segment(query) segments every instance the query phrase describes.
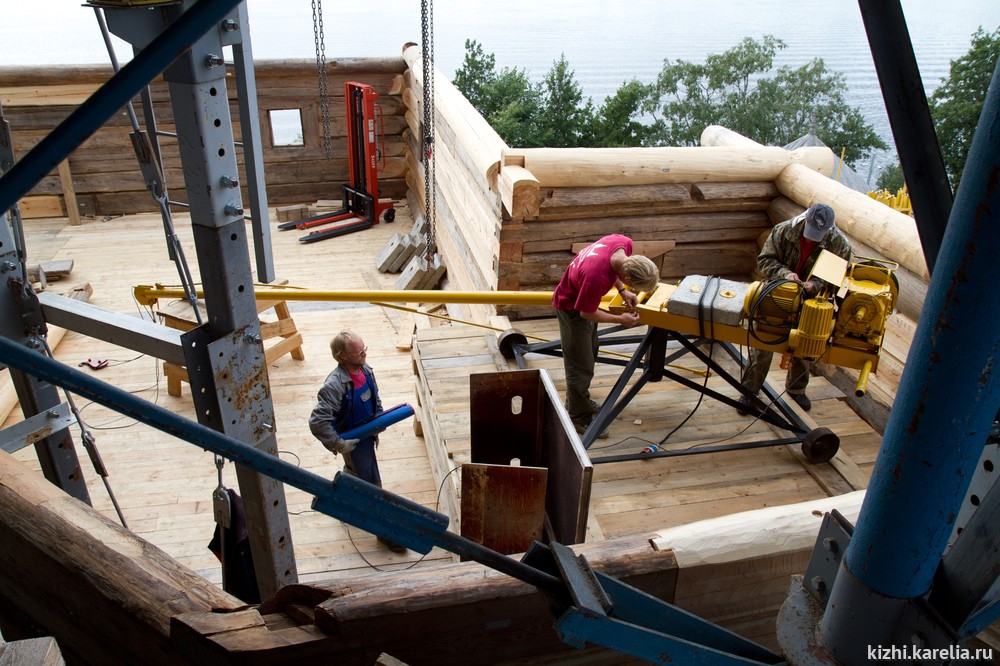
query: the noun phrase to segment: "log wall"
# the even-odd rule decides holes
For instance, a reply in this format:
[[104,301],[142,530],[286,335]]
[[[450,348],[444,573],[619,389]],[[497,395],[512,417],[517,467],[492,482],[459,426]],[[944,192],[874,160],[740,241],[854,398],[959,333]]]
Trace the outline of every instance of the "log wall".
[[[341,184],[349,182],[344,83],[352,80],[370,84],[379,95],[384,132],[383,163],[379,178],[380,196],[398,199],[405,197],[405,148],[401,134],[405,126],[404,107],[398,95],[389,94],[395,80],[406,69],[402,58],[360,58],[327,61],[332,159],[325,158],[315,61],[303,60],[255,62],[261,137],[269,204],[273,206],[341,198]],[[74,193],[80,216],[109,216],[158,210],[157,203],[148,195],[129,138],[133,126],[124,107],[68,157],[69,184],[61,183],[57,169],[44,178],[21,202],[23,218],[69,216],[65,203]],[[0,103],[11,129],[15,155],[21,158],[114,74],[110,65],[75,67],[0,67]],[[171,201],[187,202],[176,138],[160,137],[164,178]],[[272,111],[298,112],[301,119],[302,145],[276,145],[272,128]],[[167,84],[159,77],[150,86],[154,118],[159,132],[176,132]],[[231,105],[235,139],[239,142],[241,135],[233,68],[229,66],[227,91]],[[241,183],[246,183],[242,150],[237,149]],[[139,98],[133,104],[141,126],[146,127]],[[245,203],[249,204],[247,187],[243,188]]]
[[[496,273],[499,260],[499,231],[501,219],[501,201],[496,182],[500,158],[506,144],[464,97],[439,71],[434,70],[434,128],[433,159],[434,177],[432,227],[433,238],[446,266],[448,289],[464,291],[489,291],[497,289]],[[426,211],[424,148],[423,69],[420,48],[411,45],[402,55],[408,66],[404,79],[406,85],[402,97],[406,107],[407,181],[411,210]],[[448,306],[453,316],[485,324],[495,312],[491,306]]]
[[0,454],[0,559],[5,575],[0,600],[1,616],[17,609],[58,640],[70,663],[93,664],[108,663],[189,664],[184,655],[177,652],[170,638],[171,616],[187,612],[208,612],[214,609],[233,611],[245,604],[173,560],[164,552],[65,493],[5,452]]
[[[588,243],[608,233],[623,233],[637,242],[669,241],[675,243],[673,250],[649,257],[659,266],[662,280],[672,282],[691,274],[716,275],[729,279],[746,280],[755,267],[759,243],[773,225],[766,211],[780,193],[774,181],[788,164],[797,164],[810,173],[829,174],[833,166],[833,153],[824,148],[794,151],[756,146],[704,148],[552,149],[508,150],[501,165],[501,183],[508,168],[518,169],[500,235],[499,290],[553,290],[573,255],[573,244]],[[512,319],[552,315],[549,308],[509,305],[500,310]]]

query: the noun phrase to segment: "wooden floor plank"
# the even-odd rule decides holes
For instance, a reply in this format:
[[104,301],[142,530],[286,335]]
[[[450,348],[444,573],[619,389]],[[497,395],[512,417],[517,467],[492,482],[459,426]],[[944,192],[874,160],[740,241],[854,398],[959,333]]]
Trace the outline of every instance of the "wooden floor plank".
[[[378,454],[385,488],[437,511],[451,481],[442,477],[470,456],[469,375],[505,367],[495,348],[498,332],[417,316],[412,351],[398,348],[402,313],[365,303],[289,302],[289,309],[303,338],[304,362],[282,357],[268,367],[281,458],[329,479],[342,469],[343,459],[325,450],[310,434],[307,420],[322,381],[333,367],[329,338],[348,327],[364,336],[386,407],[406,402],[418,409],[426,438],[416,436],[410,420],[394,425],[382,435]],[[801,501],[825,496],[796,455],[783,446],[599,464],[595,466],[588,539],[651,533],[670,526],[742,510]],[[218,563],[206,546],[214,531],[211,496],[219,481],[211,454],[79,399],[85,421],[95,435],[118,503],[133,530],[214,583],[221,580]],[[175,283],[177,272],[166,255],[160,218],[148,214],[68,228],[56,222],[32,220],[27,223],[28,251],[33,260],[73,259],[74,272],[52,290],[88,281],[95,288],[92,303],[119,312],[143,315],[131,298],[133,284]],[[775,436],[771,428],[669,380],[648,384],[610,427],[611,438],[594,443],[590,457],[640,452],[648,443],[659,442],[687,418],[663,445],[675,452],[720,443],[741,443]],[[319,289],[394,289],[396,276],[371,270],[371,263],[393,234],[411,224],[405,204],[397,203],[397,225],[379,224],[370,229],[320,243],[300,244],[295,233],[271,233],[276,274],[293,285]],[[427,556],[390,553],[370,535],[311,510],[311,497],[291,487],[285,491],[301,581],[368,569],[434,565],[452,556],[436,549]],[[90,358],[109,358],[109,366],[99,371],[84,370],[185,417],[194,418],[190,396],[169,397],[160,361],[69,331],[55,355],[73,367]],[[852,412],[835,386],[815,376],[808,391],[814,402],[811,418],[840,435],[842,449],[865,475],[870,473],[881,438]],[[561,358],[530,353],[527,365],[547,371],[560,395],[566,386]],[[84,460],[84,471],[96,509],[115,519],[115,508],[90,464]],[[559,338],[553,318],[513,322],[532,341]],[[620,376],[621,367],[599,364],[592,388],[595,398],[603,400]],[[704,364],[684,356],[670,368],[700,384]],[[189,222],[180,215],[174,225],[189,258],[196,256]],[[627,360],[635,347],[607,337],[602,348]],[[736,390],[714,375],[707,386],[733,397]],[[235,469],[227,463],[222,471],[225,485],[237,488]],[[769,379],[779,391],[785,387],[776,359]],[[109,233],[129,253],[108,252]],[[38,468],[31,450],[16,455]],[[33,237],[49,256],[32,253]],[[735,372],[736,364],[719,354],[720,362]]]

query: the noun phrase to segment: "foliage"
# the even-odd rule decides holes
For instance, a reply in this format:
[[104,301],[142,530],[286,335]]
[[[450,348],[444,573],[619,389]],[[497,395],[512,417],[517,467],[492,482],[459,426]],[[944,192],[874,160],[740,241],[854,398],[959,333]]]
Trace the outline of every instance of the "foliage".
[[902,169],[899,163],[889,165],[882,170],[876,182],[876,189],[892,192],[896,192],[903,188],[905,185]]
[[583,97],[579,84],[575,80],[563,53],[543,79],[543,100],[539,116],[540,145],[551,147],[573,147],[587,145],[589,138],[589,129],[592,125],[593,113],[592,103],[588,97],[586,105],[582,105]]
[[456,71],[454,84],[509,145],[524,147],[535,147],[543,145],[536,129],[536,123],[542,107],[541,87],[532,83],[525,69],[506,68],[496,72],[494,55],[484,53],[481,45],[475,40],[465,40],[466,54],[461,67]]
[[[933,92],[928,102],[946,172],[953,189],[957,190],[976,128],[983,108],[987,91],[1000,54],[1000,27],[990,35],[981,27],[973,34],[970,50],[960,58],[952,61],[948,77],[943,79],[941,86]],[[903,186],[903,175],[901,166],[898,162],[882,170],[877,183],[879,188],[894,191]]]
[[887,148],[857,108],[849,107],[843,99],[847,89],[842,75],[828,71],[821,59],[799,68],[780,67],[769,77],[777,50],[786,45],[769,34],[759,42],[749,38],[722,54],[710,54],[703,65],[684,61],[666,62],[655,83],[645,84],[635,79],[626,82],[597,109],[583,94],[563,53],[539,85],[532,85],[525,70],[505,69],[497,74],[494,55],[485,53],[477,40],[466,40],[466,56],[453,81],[508,144],[521,147],[544,146],[603,146],[698,145],[705,126],[718,123],[766,145],[785,145],[812,130],[829,146],[846,149],[845,158],[851,164],[878,148]]
[[941,152],[950,181],[956,189],[965,166],[974,133],[982,111],[988,87],[1000,56],[1000,26],[992,33],[986,33],[981,26],[972,36],[971,48],[965,55],[951,62],[949,75],[934,92],[929,101],[930,108]]
[[769,77],[777,51],[786,47],[784,42],[767,34],[760,42],[748,37],[725,53],[709,55],[703,65],[684,61],[666,62],[657,80],[656,93],[658,97],[655,142],[668,145],[698,145],[704,127],[713,124],[722,125],[765,145],[785,145],[812,131],[828,146],[845,150],[845,161],[854,163],[871,153],[874,148],[887,148],[856,107],[850,107],[845,100],[847,87],[842,74],[828,71],[822,59],[815,59],[800,68],[780,67]]
[[650,123],[640,121],[648,112],[649,101],[652,97],[655,89],[654,84],[643,84],[635,78],[622,84],[613,96],[608,97],[592,119],[590,131],[591,135],[591,144],[610,147],[630,147],[650,145],[652,128]]

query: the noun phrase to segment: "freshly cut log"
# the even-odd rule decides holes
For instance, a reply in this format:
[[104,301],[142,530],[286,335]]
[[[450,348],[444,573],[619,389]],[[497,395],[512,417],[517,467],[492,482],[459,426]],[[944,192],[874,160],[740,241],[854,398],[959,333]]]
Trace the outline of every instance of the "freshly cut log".
[[542,186],[565,187],[581,187],[596,183],[605,183],[641,185],[664,183],[773,181],[789,164],[801,164],[804,168],[827,174],[832,174],[835,157],[828,148],[805,148],[791,152],[779,147],[724,147],[607,148],[546,148],[510,149],[505,152],[504,159],[518,161],[536,177]]

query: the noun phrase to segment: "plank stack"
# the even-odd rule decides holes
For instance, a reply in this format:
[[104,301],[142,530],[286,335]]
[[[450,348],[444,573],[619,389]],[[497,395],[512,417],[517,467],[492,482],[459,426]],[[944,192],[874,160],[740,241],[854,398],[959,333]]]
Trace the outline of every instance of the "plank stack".
[[377,269],[384,273],[401,273],[394,286],[398,290],[427,290],[436,288],[447,271],[440,255],[435,252],[430,257],[426,255],[428,237],[424,231],[424,216],[418,215],[409,233],[405,234],[396,233],[377,255],[375,261]]

